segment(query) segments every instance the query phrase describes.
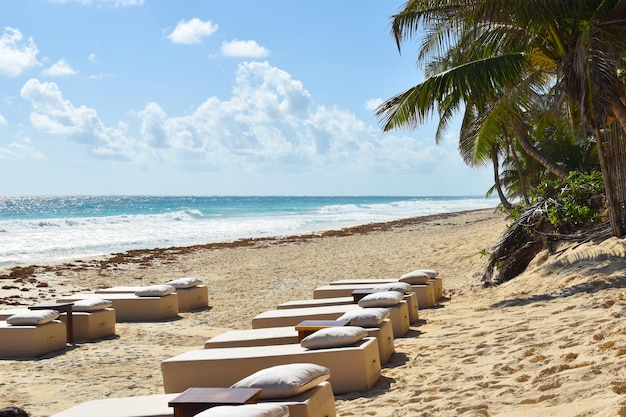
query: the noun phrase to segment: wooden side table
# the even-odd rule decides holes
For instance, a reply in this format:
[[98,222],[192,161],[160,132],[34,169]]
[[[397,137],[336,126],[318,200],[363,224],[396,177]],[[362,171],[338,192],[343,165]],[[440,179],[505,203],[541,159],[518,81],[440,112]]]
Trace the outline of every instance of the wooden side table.
[[377,289],[371,288],[373,289],[359,289],[352,291],[352,294],[354,303],[358,303],[361,299],[367,295],[377,292],[379,292],[388,291],[384,289]]
[[205,410],[220,405],[238,405],[255,403],[263,390],[259,388],[214,388],[192,387],[182,393],[168,402],[168,406],[174,407],[174,417],[192,417]]
[[347,326],[349,323],[349,321],[327,320],[306,320],[295,326],[295,330],[298,331],[298,342],[300,342],[307,336],[316,331],[324,328],[333,327]]
[[29,306],[28,309],[33,310],[42,310],[46,309],[59,311],[61,313],[66,313],[67,317],[66,329],[67,341],[70,343],[74,343],[73,321],[72,306],[75,304],[72,302],[70,303],[51,303],[37,304],[33,306]]

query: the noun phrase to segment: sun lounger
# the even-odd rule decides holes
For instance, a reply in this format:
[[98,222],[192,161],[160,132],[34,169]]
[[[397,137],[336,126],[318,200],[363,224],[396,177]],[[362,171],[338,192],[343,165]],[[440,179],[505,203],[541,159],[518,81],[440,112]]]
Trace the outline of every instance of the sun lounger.
[[[367,284],[378,285],[388,283],[399,282],[400,278],[384,278],[382,279],[348,279],[336,280],[329,283],[331,285],[342,285]],[[443,279],[439,277],[433,277],[428,280],[433,284],[433,289],[436,302],[443,298]]]
[[[73,311],[73,335],[74,341],[91,341],[104,338],[115,334],[115,329],[116,321],[115,310],[111,308],[105,308],[97,311]],[[0,310],[0,320],[5,320],[6,318],[19,312],[26,312],[31,310],[25,309],[8,309],[6,310]],[[67,325],[67,314],[61,314],[58,319]]]
[[369,390],[380,377],[381,367],[376,338],[366,337],[353,345],[326,349],[307,349],[298,344],[292,344],[276,346],[259,346],[192,350],[162,361],[161,366],[165,393],[181,392],[190,387],[227,387],[246,376],[265,368],[277,365],[304,362],[317,364],[330,369],[330,383],[335,394],[341,394]]
[[248,403],[250,404],[232,405],[227,405],[212,407],[199,413],[194,415],[194,417],[276,417],[290,417],[289,409],[283,405],[263,403]]
[[[163,394],[93,400],[82,403],[60,412],[52,415],[52,417],[174,417],[173,408],[168,406],[168,402],[180,394],[178,392],[177,393]],[[285,405],[289,408],[290,417],[336,417],[334,395],[330,383],[326,381],[301,394],[283,399],[263,400],[263,402],[270,402]]]
[[[116,317],[115,310],[111,308],[90,312],[73,312],[73,329],[75,341],[92,341],[115,335]],[[67,316],[62,314],[59,318],[61,321],[66,322]]]
[[[197,309],[203,308],[208,306],[208,287],[204,285],[199,285],[194,287],[182,288],[177,288],[176,292],[178,295],[178,302],[179,312],[188,312]],[[118,286],[95,290],[95,293],[100,294],[106,298],[107,294],[124,293],[134,293],[143,287],[139,286]]]
[[139,296],[129,293],[105,294],[83,293],[79,293],[59,298],[56,302],[73,302],[85,299],[100,299],[105,298],[111,301],[115,310],[116,318],[117,322],[130,321],[154,321],[170,319],[178,316],[178,293],[173,293],[162,296]]
[[[278,327],[295,326],[305,320],[334,320],[348,311],[362,308],[355,304],[344,305],[328,306],[301,308],[269,310],[259,314],[252,319],[252,327],[255,329],[259,328]],[[410,329],[410,323],[408,309],[408,305],[406,301],[402,301],[395,306],[389,307],[390,313],[389,319],[392,323],[394,339],[404,336]]]
[[[279,304],[276,308],[280,310],[283,309],[302,308],[328,306],[347,305],[355,304],[355,300],[353,296],[348,296],[344,297],[325,298],[317,299],[294,300]],[[416,294],[411,292],[404,295],[404,299],[407,303],[410,324],[419,321],[419,316],[418,299]]]
[[[38,324],[11,324],[4,320],[0,321],[0,357],[9,358],[36,357],[66,348],[67,340],[66,327],[64,323],[58,320],[52,320]],[[12,315],[6,318],[8,320],[16,315]],[[57,312],[50,313],[58,316]],[[44,315],[49,312],[43,312]]]
[[[258,346],[270,346],[290,344],[295,344],[299,342],[298,333],[293,326],[239,330],[228,331],[214,337],[206,341],[204,345],[205,349]],[[367,327],[368,337],[375,337],[377,340],[381,364],[387,363],[395,352],[393,329],[390,319],[386,319],[377,327]]]
[[[332,284],[318,287],[314,289],[313,296],[314,299],[332,298],[351,296],[353,291],[359,289],[370,289],[381,283],[373,283],[369,284],[365,284]],[[418,300],[419,309],[429,308],[436,304],[435,299],[434,284],[430,283],[412,285],[410,291],[416,293]]]

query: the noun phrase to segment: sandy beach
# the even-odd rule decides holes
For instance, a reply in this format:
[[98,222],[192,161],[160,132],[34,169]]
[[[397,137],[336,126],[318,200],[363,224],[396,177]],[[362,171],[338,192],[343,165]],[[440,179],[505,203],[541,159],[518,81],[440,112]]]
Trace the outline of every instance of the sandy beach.
[[117,323],[116,337],[90,343],[80,343],[36,360],[0,360],[0,406],[16,405],[24,408],[34,417],[45,417],[89,399],[163,393],[160,361],[188,350],[201,348],[205,340],[228,329],[248,329],[252,317],[285,301],[312,298],[312,289],[336,279],[397,277],[416,268],[436,268],[444,280],[445,297],[438,306],[420,311],[420,320],[405,337],[396,340],[396,354],[383,368],[382,377],[371,391],[335,397],[338,416],[626,416],[626,258],[620,239],[612,238],[598,243],[564,244],[552,254],[541,252],[521,276],[496,288],[482,288],[479,281],[488,260],[486,255],[506,227],[506,216],[491,209],[423,217],[315,235],[145,251],[25,268],[0,270],[0,308],[18,308],[67,295],[115,285],[149,285],[184,276],[199,277],[209,288],[209,309],[180,314],[180,319],[154,323]]

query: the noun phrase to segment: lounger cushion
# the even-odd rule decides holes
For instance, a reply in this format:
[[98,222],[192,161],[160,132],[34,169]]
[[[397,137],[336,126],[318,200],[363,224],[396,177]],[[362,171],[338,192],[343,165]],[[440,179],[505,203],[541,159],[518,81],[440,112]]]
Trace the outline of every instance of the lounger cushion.
[[430,278],[436,278],[438,275],[438,271],[433,269],[420,269],[416,271],[419,271],[424,272],[430,276]]
[[378,290],[395,291],[400,292],[404,294],[405,293],[410,292],[412,285],[406,282],[402,282],[398,281],[400,282],[396,282],[380,284],[374,287],[374,289]]
[[262,388],[260,399],[266,399],[282,398],[291,397],[300,394],[318,385],[322,382],[330,378],[330,370],[326,367],[310,363],[296,363],[292,364],[279,365],[260,370],[232,385],[231,388]]
[[320,329],[305,337],[300,344],[303,348],[310,349],[320,349],[340,347],[355,344],[367,336],[367,332],[364,328],[356,326],[345,326],[341,327],[332,327]]
[[174,287],[177,289],[181,289],[190,288],[198,286],[201,282],[200,280],[194,277],[184,277],[176,279],[167,282],[166,284]]
[[165,284],[160,285],[156,285],[148,286],[138,289],[134,294],[140,297],[161,297],[172,293],[176,290],[174,286]]
[[364,308],[362,309],[357,309],[349,311],[345,313],[336,320],[341,321],[348,321],[351,326],[366,327],[377,327],[390,315],[390,311],[386,308]]
[[91,312],[103,310],[112,307],[112,302],[109,300],[101,299],[97,299],[86,299],[75,301],[72,307],[72,310],[78,312]]
[[9,317],[7,317],[6,322],[12,325],[29,325],[27,326],[39,325],[51,322],[59,317],[59,312],[52,310],[31,310],[27,311],[24,311],[13,315]]
[[358,305],[363,308],[376,307],[391,307],[397,305],[403,298],[403,294],[396,291],[383,291],[381,292],[375,292],[367,295],[360,300],[359,299]]
[[287,406],[276,404],[265,404],[248,404],[233,406],[217,406],[196,414],[195,417],[274,417],[289,417],[289,410]]
[[405,282],[414,285],[426,284],[431,278],[429,274],[423,270],[416,270],[411,272],[410,272],[401,276],[400,279],[401,282]]

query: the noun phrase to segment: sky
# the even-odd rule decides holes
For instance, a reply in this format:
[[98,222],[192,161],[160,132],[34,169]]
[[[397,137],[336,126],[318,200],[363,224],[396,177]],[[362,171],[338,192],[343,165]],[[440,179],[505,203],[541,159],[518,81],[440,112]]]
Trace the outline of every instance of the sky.
[[418,39],[405,43],[400,54],[390,33],[390,16],[399,11],[404,1],[343,0],[339,1],[235,0],[22,0],[0,2],[0,195],[330,195],[483,196],[493,183],[491,168],[466,168],[458,154],[458,123],[452,125],[440,146],[434,140],[437,118],[415,130],[382,131],[374,109],[386,99],[424,80],[416,64]]

